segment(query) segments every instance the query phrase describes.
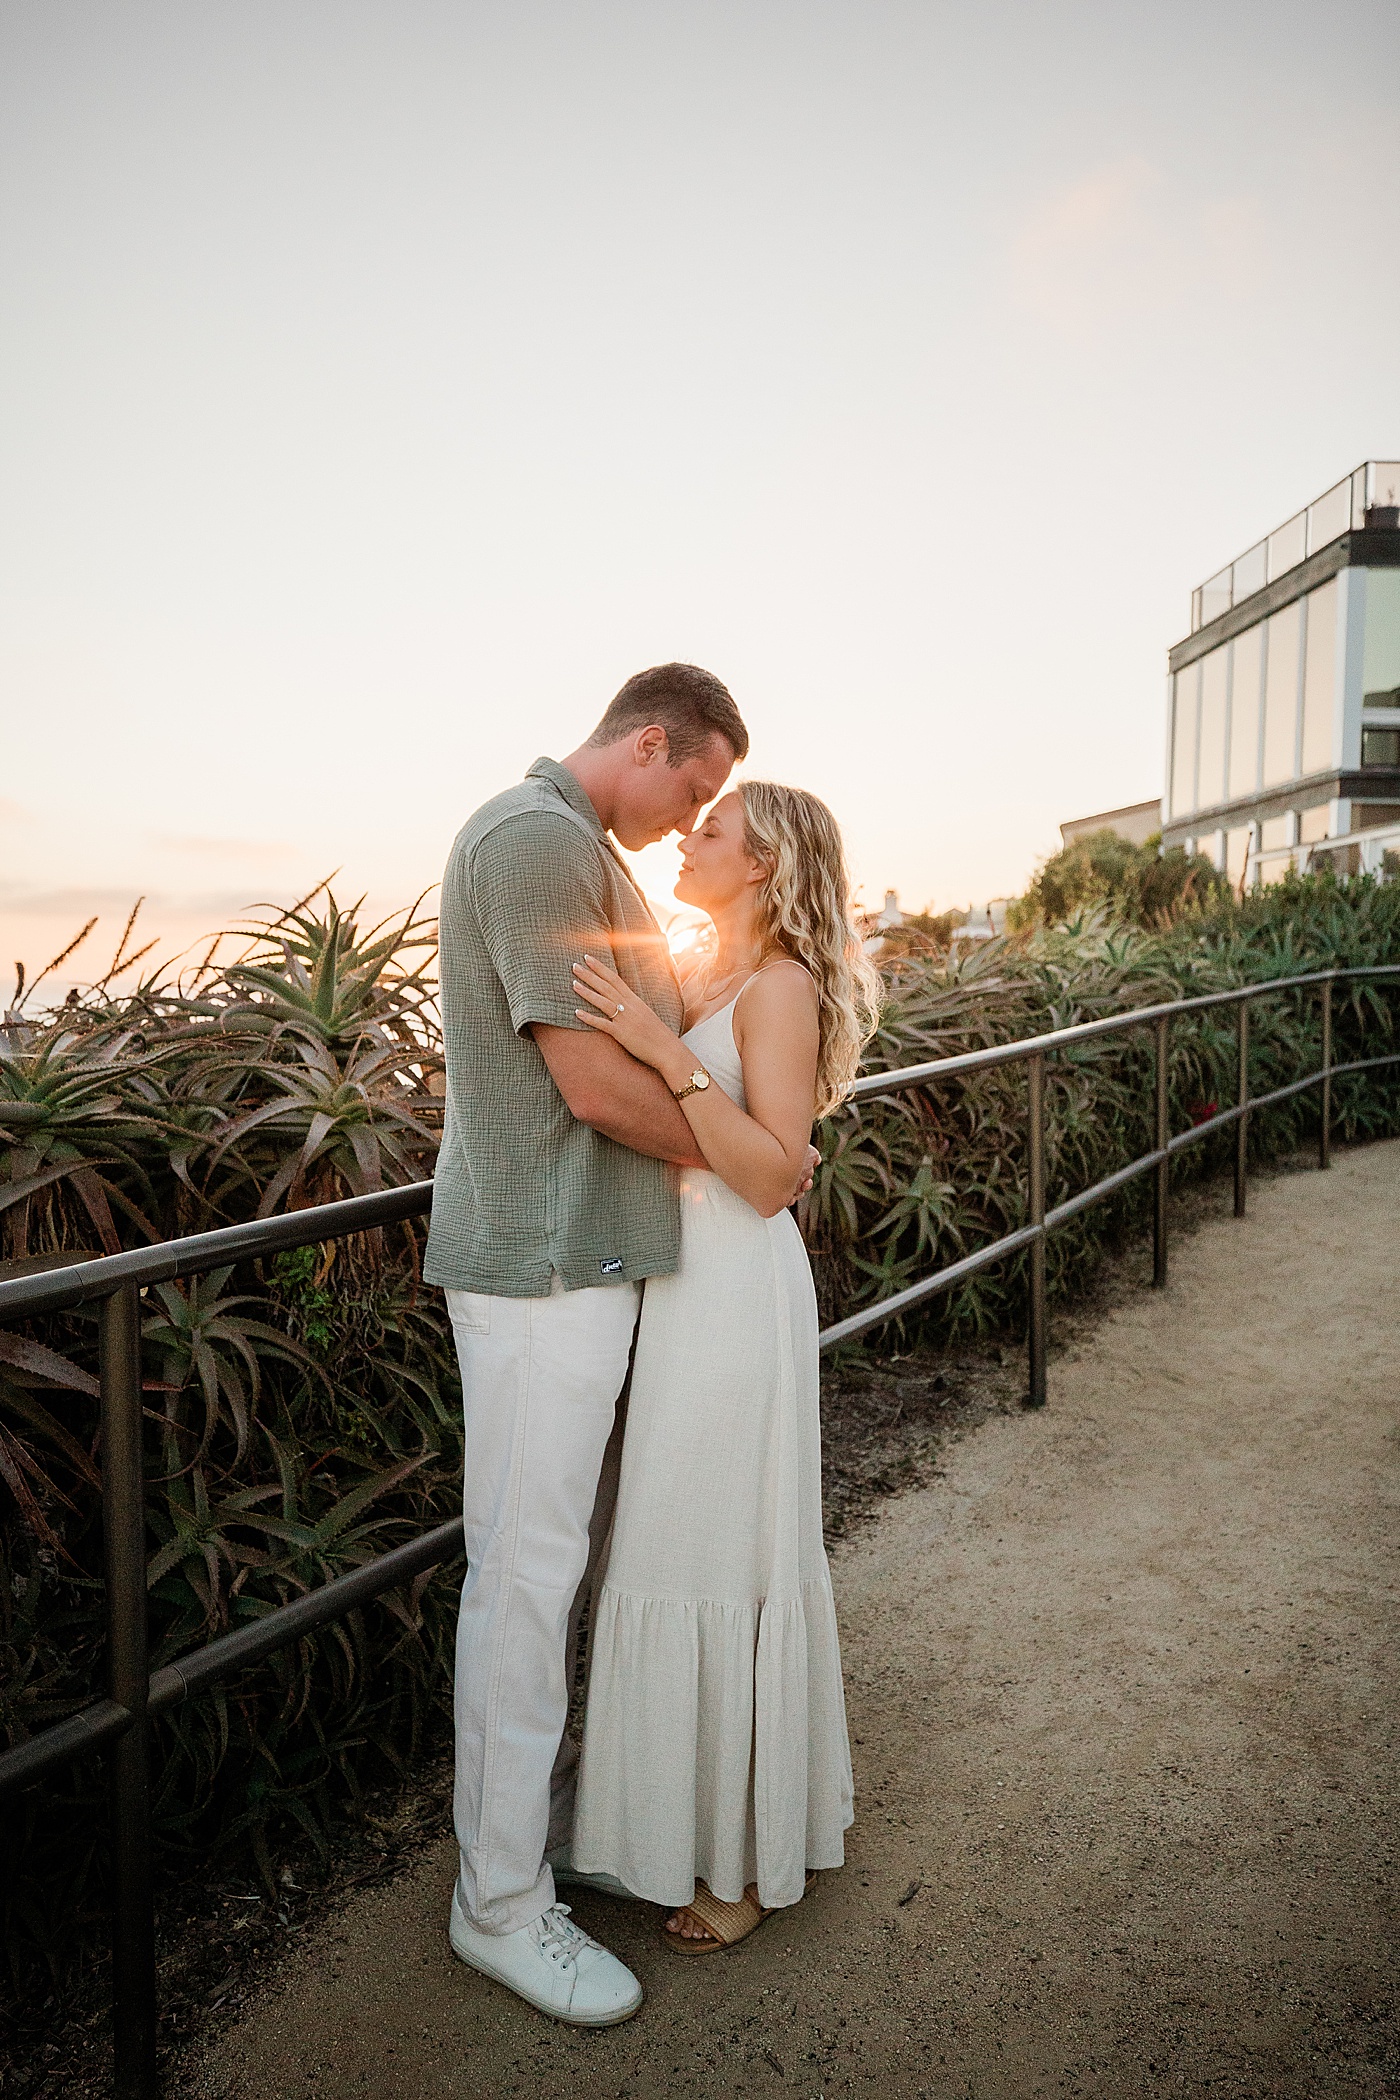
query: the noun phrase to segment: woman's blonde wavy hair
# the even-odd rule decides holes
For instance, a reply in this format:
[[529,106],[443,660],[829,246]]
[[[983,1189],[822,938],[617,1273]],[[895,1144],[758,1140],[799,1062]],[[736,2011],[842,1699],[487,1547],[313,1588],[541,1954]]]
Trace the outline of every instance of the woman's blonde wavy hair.
[[764,961],[780,954],[801,963],[813,978],[819,998],[819,1041],[816,1114],[823,1117],[844,1099],[856,1075],[863,1046],[875,1032],[880,1013],[881,984],[853,923],[849,879],[839,827],[825,803],[806,791],[768,782],[747,780],[738,789],[745,816],[746,850],[769,871],[758,890],[756,912]]

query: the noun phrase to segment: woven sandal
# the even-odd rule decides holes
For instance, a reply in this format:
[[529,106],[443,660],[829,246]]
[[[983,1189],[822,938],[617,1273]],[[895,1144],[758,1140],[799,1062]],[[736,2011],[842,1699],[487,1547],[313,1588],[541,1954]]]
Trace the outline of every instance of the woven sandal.
[[[757,1884],[749,1884],[739,1902],[727,1902],[717,1897],[703,1881],[696,1881],[694,1895],[689,1903],[678,1907],[676,1914],[682,1916],[688,1913],[703,1926],[712,1937],[704,1939],[687,1938],[678,1931],[672,1931],[663,1923],[662,1936],[668,1945],[684,1955],[700,1955],[727,1951],[752,1934],[771,1913],[758,1902]],[[810,1890],[816,1873],[808,1871],[804,1887]]]

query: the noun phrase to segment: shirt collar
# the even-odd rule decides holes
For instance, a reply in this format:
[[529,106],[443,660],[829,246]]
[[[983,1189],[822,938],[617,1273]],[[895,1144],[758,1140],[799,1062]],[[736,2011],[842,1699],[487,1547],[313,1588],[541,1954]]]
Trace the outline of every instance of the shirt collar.
[[601,841],[608,844],[607,834],[589,797],[576,777],[563,765],[546,756],[538,759],[528,768],[526,778],[541,778],[549,783],[598,836]]

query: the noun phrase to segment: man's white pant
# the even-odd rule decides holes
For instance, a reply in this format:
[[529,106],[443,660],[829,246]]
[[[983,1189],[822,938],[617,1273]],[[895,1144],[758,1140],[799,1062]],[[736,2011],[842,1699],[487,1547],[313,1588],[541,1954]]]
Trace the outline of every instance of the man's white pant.
[[[562,1741],[569,1705],[571,1630],[575,1601],[590,1565],[590,1524],[638,1313],[641,1286],[626,1284],[564,1292],[557,1278],[551,1296],[512,1298],[446,1291],[462,1376],[465,1424],[464,1516],[468,1571],[463,1588],[456,1649],[456,1763],[454,1818],[461,1853],[460,1898],[468,1917],[487,1933],[507,1934],[539,1917],[554,1901],[553,1875],[544,1861],[545,1848],[567,1838],[574,1759]],[[594,1556],[602,1542],[594,1525]]]

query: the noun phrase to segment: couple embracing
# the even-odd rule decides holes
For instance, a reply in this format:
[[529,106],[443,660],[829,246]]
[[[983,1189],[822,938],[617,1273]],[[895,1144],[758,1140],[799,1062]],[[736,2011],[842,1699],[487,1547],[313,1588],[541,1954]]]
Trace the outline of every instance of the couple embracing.
[[[789,1206],[812,1178],[811,1122],[842,1098],[875,1020],[876,981],[853,930],[840,832],[824,804],[800,790],[756,782],[722,793],[749,739],[726,687],[698,667],[672,663],[628,680],[589,739],[560,764],[546,758],[472,817],[455,842],[443,882],[440,962],[448,1095],[424,1277],[445,1288],[464,1385],[466,1557],[457,1646],[455,1822],[461,1857],[448,1926],[454,1953],[554,2018],[595,2027],[629,2018],[644,1994],[628,1967],[575,1925],[556,1889],[581,1884],[659,1904],[665,1941],[687,1955],[723,1951],[841,1862],[853,1791],[836,1625],[821,1529],[817,1317],[809,1263]],[[634,848],[682,832],[678,898],[710,915],[717,939],[708,961],[680,983],[653,915],[612,842]],[[587,1612],[587,1688],[581,1752],[566,1731],[580,1623]]]

